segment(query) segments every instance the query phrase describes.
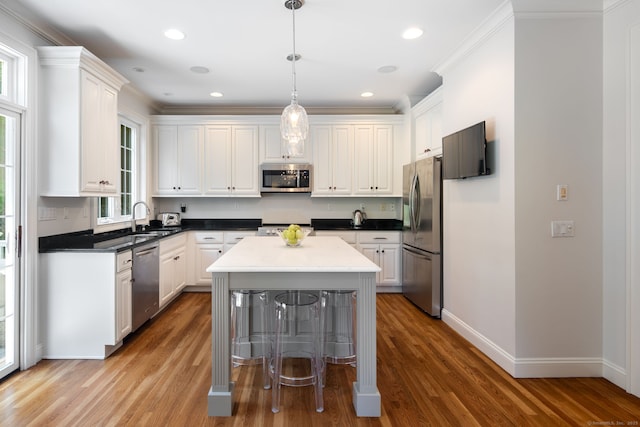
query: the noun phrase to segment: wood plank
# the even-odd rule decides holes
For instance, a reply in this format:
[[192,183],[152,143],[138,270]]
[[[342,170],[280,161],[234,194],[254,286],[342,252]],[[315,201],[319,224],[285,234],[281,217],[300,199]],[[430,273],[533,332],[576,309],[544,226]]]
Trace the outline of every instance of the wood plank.
[[123,347],[107,360],[44,360],[31,369],[11,375],[0,384],[0,425],[77,426],[97,425],[176,426],[296,426],[307,425],[374,426],[512,426],[571,425],[584,426],[590,423],[619,422],[629,425],[640,422],[640,400],[601,378],[514,379],[444,323],[426,316],[399,294],[382,294],[377,296],[378,387],[382,397],[382,416],[378,418],[357,418],[351,402],[351,387],[355,377],[355,369],[349,366],[329,365],[324,393],[326,411],[316,414],[312,387],[283,388],[281,413],[271,413],[271,392],[262,388],[261,365],[233,368],[233,379],[236,383],[234,417],[207,417],[207,397],[210,384],[211,301],[209,293],[185,293],[161,314],[128,338]]

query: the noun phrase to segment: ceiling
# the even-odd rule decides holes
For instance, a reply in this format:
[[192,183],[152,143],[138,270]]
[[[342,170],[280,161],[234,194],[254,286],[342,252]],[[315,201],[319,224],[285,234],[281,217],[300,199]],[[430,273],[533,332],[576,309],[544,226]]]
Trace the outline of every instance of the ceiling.
[[[126,77],[134,87],[151,99],[159,109],[192,107],[227,110],[246,108],[282,108],[289,103],[292,89],[292,63],[285,58],[292,52],[293,29],[291,11],[284,7],[284,0],[181,0],[2,0],[3,5],[46,31],[58,43],[82,45]],[[440,85],[441,78],[431,71],[451,54],[504,0],[305,0],[304,6],[296,11],[296,52],[302,56],[296,64],[299,103],[309,110],[343,109],[393,111],[404,99],[419,99]],[[421,27],[425,33],[414,41],[401,38],[403,30],[413,26]],[[179,41],[167,39],[162,33],[169,28],[181,29],[187,37]],[[384,66],[397,67],[393,72],[378,72]],[[208,72],[193,72],[191,67],[204,67]],[[366,99],[359,96],[367,90],[374,95]],[[217,98],[209,96],[214,90],[224,95]]]

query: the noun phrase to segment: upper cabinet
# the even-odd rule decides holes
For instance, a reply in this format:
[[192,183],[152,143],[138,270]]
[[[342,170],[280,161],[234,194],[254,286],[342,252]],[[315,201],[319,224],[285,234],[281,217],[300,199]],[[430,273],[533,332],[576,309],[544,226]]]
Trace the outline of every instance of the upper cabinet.
[[113,70],[83,47],[49,46],[38,48],[40,68],[39,102],[40,159],[41,195],[70,197],[79,196],[101,196],[118,194],[120,187],[119,137],[118,122],[118,93],[127,80]]
[[205,161],[205,185],[204,189],[205,195],[216,196],[260,196],[259,186],[258,149],[258,126],[248,125],[206,125],[204,157]]
[[360,195],[387,195],[393,192],[393,127],[389,125],[356,125],[354,131],[355,161],[354,168],[355,184],[354,193]]
[[350,195],[352,190],[351,172],[353,161],[353,127],[349,125],[311,125],[310,131],[314,154],[313,171],[313,195],[326,195],[331,196]]
[[442,154],[442,99],[442,89],[439,88],[413,107],[411,112],[412,116],[413,139],[414,143],[416,159]]
[[262,125],[260,128],[260,163],[311,163],[311,137],[294,148],[287,147],[286,141],[282,139],[279,125]]
[[201,183],[202,155],[204,136],[204,126],[194,125],[160,125],[154,127],[153,132],[155,163],[155,195],[176,195],[174,196],[201,194]]
[[297,154],[286,157],[279,130],[279,116],[267,116],[160,115],[152,117],[155,158],[155,196],[222,197],[260,197],[260,163],[308,163],[313,165],[313,188],[311,196],[326,197],[371,196],[401,196],[402,160],[408,162],[409,145],[404,136],[404,117],[400,115],[334,115],[312,116],[308,138]]

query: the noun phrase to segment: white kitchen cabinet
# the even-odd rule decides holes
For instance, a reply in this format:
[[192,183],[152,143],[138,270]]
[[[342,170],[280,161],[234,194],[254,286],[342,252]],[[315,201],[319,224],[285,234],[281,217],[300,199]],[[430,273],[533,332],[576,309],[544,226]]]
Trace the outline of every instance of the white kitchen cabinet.
[[131,250],[117,253],[111,252],[53,252],[40,254],[39,269],[43,283],[42,291],[43,359],[104,359],[122,345],[122,340],[131,329]]
[[313,152],[314,173],[313,178],[313,196],[339,196],[350,195],[352,190],[352,177],[351,172],[353,164],[353,125],[313,125],[310,130]]
[[377,273],[376,278],[378,292],[401,292],[401,276],[400,272],[401,264],[401,240],[400,232],[394,231],[357,231],[357,248],[366,256],[380,267],[381,271]]
[[339,237],[343,240],[348,243],[356,249],[357,243],[357,231],[337,230],[318,230],[314,232],[316,236],[334,236]]
[[442,105],[442,93],[441,89],[437,89],[428,96],[413,107],[411,112],[413,133],[413,137],[416,159],[442,154]]
[[177,235],[160,240],[159,293],[159,307],[161,308],[178,295],[186,285],[187,277],[186,263],[187,237],[185,233],[181,233]]
[[154,154],[155,160],[155,195],[179,196],[198,195],[202,192],[201,178],[202,168],[202,155],[204,136],[204,126],[194,125],[161,125],[153,127]]
[[388,195],[393,192],[393,129],[392,125],[355,125],[354,130],[354,194],[370,196]]
[[245,237],[248,236],[252,236],[256,235],[256,231],[224,231],[224,253],[228,252],[231,248]]
[[41,195],[72,197],[116,195],[120,192],[120,149],[118,121],[118,93],[123,84],[129,82],[84,48],[76,46],[47,46],[38,48],[40,68],[39,73],[39,108],[39,133],[42,140],[39,171]]
[[249,197],[260,196],[259,182],[258,143],[258,126],[250,125],[210,125],[205,128],[204,165],[205,174],[204,194],[211,196],[234,196]]
[[128,251],[118,253],[116,259],[116,341],[120,341],[131,332],[132,328],[132,251]]
[[311,157],[310,140],[304,141],[296,146],[298,148],[291,150],[287,145],[286,141],[282,139],[279,125],[262,125],[260,128],[260,163],[311,163]]
[[211,286],[212,282],[211,274],[206,272],[206,268],[218,259],[223,254],[224,248],[224,233],[221,231],[193,231],[188,234],[193,256],[190,270],[192,275],[189,281],[189,286]]

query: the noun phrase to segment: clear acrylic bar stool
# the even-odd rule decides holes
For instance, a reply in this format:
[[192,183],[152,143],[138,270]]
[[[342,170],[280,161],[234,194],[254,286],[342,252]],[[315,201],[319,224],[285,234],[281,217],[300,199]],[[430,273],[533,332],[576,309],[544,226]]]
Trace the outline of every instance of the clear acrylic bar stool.
[[231,292],[231,352],[232,366],[253,365],[263,363],[263,382],[265,390],[270,388],[269,365],[270,343],[270,333],[268,318],[268,293],[260,290],[239,290]]
[[326,301],[324,330],[325,331],[324,358],[327,363],[336,364],[349,364],[356,367],[356,319],[357,293],[353,291],[331,290],[322,292]]
[[[272,363],[272,412],[277,413],[280,409],[281,386],[302,386],[313,385],[315,393],[316,412],[322,412],[324,408],[323,403],[323,374],[324,370],[323,351],[323,320],[322,316],[324,299],[313,293],[302,291],[289,291],[278,294],[274,299],[275,321],[275,330]],[[309,369],[300,375],[295,375],[283,372],[283,360],[292,361],[307,358]]]

